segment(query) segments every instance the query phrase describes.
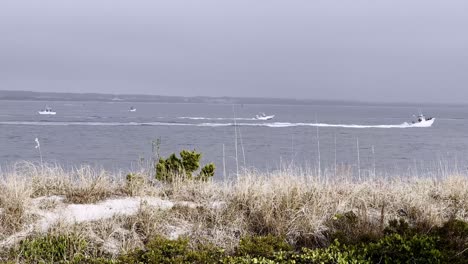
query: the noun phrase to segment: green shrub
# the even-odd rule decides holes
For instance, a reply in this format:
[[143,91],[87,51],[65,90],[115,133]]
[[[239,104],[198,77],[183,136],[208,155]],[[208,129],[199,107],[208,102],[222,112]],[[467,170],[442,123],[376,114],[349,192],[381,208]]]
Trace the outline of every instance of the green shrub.
[[70,261],[76,258],[82,257],[86,254],[87,242],[83,239],[75,235],[59,235],[57,236],[51,235],[37,238],[28,238],[21,242],[18,249],[13,254],[26,263],[57,263]]
[[[144,249],[137,249],[122,255],[117,259],[97,258],[89,254],[87,242],[75,235],[61,236],[48,235],[43,237],[26,239],[14,250],[0,254],[0,261],[7,264],[10,259],[25,263],[113,264],[136,263],[213,263],[236,264],[258,263],[262,264],[283,263],[299,264],[318,263],[322,264],[373,263],[467,263],[468,223],[458,220],[452,219],[440,227],[434,227],[430,233],[417,233],[418,229],[410,226],[403,220],[390,221],[388,226],[385,230],[386,236],[374,242],[342,243],[337,239],[328,247],[315,249],[305,248],[297,252],[286,242],[284,238],[271,235],[263,236],[245,237],[241,239],[234,255],[226,255],[222,249],[209,244],[199,244],[190,246],[188,238],[180,238],[176,240],[170,240],[160,236],[155,237],[146,244]],[[354,218],[351,214],[345,225]],[[348,218],[344,215],[336,218]]]
[[146,252],[142,252],[141,257],[141,261],[148,263],[183,263],[184,258],[188,251],[188,239],[169,240],[162,237],[156,237],[147,244],[147,248]]
[[[442,227],[433,227],[431,231],[427,233],[428,236],[432,236],[436,243],[436,248],[441,252],[443,261],[445,263],[468,263],[468,241],[468,223],[460,220],[452,219],[445,223]],[[403,219],[398,220],[391,220],[388,227],[385,228],[384,233],[387,234],[398,234],[404,237],[413,237],[418,234],[422,233],[421,228],[416,227],[412,227]]]
[[313,250],[309,249],[303,249],[302,253],[292,255],[291,259],[294,259],[295,263],[372,263],[441,263],[442,255],[436,246],[437,236],[418,235],[407,237],[396,233],[388,235],[376,242],[356,244],[357,245],[348,245],[340,244],[337,239],[333,244],[326,248]]
[[192,177],[191,173],[199,169],[200,165],[201,155],[201,153],[197,153],[194,149],[193,151],[182,150],[180,153],[183,168],[190,179]]
[[394,219],[389,221],[389,225],[384,229],[384,234],[388,235],[391,234],[409,235],[414,233],[407,222],[402,218],[401,218],[398,220]]
[[434,232],[440,237],[439,246],[444,256],[444,262],[451,263],[468,263],[468,223],[456,219],[452,219],[447,222],[441,227]]
[[240,255],[236,257],[230,256],[223,259],[222,263],[229,264],[259,263],[264,264],[282,263],[301,264],[319,263],[322,264],[349,264],[347,263],[356,264],[361,264],[372,263],[366,258],[365,254],[360,251],[353,246],[340,245],[336,239],[335,242],[327,248],[315,249],[310,249],[304,248],[301,252],[295,253],[291,251],[281,251],[269,252],[263,256],[250,254],[244,255]]
[[203,181],[207,181],[214,176],[215,170],[216,167],[215,167],[214,163],[210,163],[206,165],[205,165],[201,170],[198,176],[197,175],[197,180]]
[[[193,178],[193,174],[200,168],[201,153],[194,151],[181,150],[179,159],[175,154],[171,154],[167,159],[160,158],[158,163],[156,165],[156,179],[166,182],[171,183],[175,180],[176,176],[177,177],[182,180],[189,180]],[[206,181],[214,176],[215,166],[213,163],[211,163],[204,166],[201,170],[199,174],[195,176],[196,180]]]
[[157,236],[148,243],[145,250],[136,250],[120,257],[119,259],[121,263],[147,263],[151,264],[156,263],[218,263],[224,256],[223,250],[210,245],[204,246],[200,246],[194,250],[190,249],[188,245],[188,239],[182,238],[175,240],[170,240],[160,236]]
[[241,239],[238,246],[237,251],[237,255],[243,256],[247,255],[251,256],[266,257],[272,257],[275,252],[284,251],[291,251],[292,247],[286,242],[284,238],[278,237],[271,235],[261,236],[246,237]]
[[440,251],[436,247],[437,237],[425,235],[403,236],[399,234],[391,234],[383,238],[376,243],[371,243],[363,246],[363,249],[366,254],[373,263],[440,263],[442,255]]
[[309,263],[332,264],[345,264],[349,263],[352,264],[363,263],[361,264],[371,263],[366,256],[364,252],[358,248],[354,246],[341,245],[336,239],[330,246],[326,248],[314,249],[315,250],[304,248],[300,254],[295,254],[291,256],[291,259],[294,260],[294,263],[303,264]]
[[270,264],[285,263],[289,263],[287,262],[276,262],[278,261],[268,259],[264,257],[257,257],[243,256],[239,256],[235,257],[233,256],[229,256],[220,261],[220,263],[225,264],[249,264],[253,263],[258,264]]
[[182,161],[178,158],[177,158],[175,154],[171,154],[167,159],[160,158],[159,161],[156,166],[156,179],[166,182],[173,182],[173,178],[179,176],[183,174],[183,170]]
[[334,217],[329,220],[326,225],[329,227],[330,233],[326,234],[330,241],[338,240],[340,243],[349,244],[353,244],[365,242],[369,242],[376,241],[381,235],[371,227],[368,222],[359,219],[359,218],[353,211],[349,211],[341,214],[335,214]]
[[68,262],[65,263],[70,264],[120,264],[117,260],[104,258],[97,258],[81,256],[76,256],[72,261]]
[[219,263],[225,256],[224,249],[219,248],[211,244],[206,244],[208,245],[197,245],[197,246],[194,250],[190,251],[189,252],[186,259],[189,263]]

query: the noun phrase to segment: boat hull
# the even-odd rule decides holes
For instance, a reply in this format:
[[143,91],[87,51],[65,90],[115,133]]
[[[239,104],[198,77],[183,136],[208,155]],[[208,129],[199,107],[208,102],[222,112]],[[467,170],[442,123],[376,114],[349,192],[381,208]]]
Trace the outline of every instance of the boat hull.
[[274,118],[274,115],[270,116],[256,116],[257,121],[258,120],[262,120],[264,121],[266,120],[270,120]]
[[435,118],[432,118],[428,120],[424,120],[420,122],[417,122],[410,125],[413,127],[431,127],[433,124],[435,120]]
[[56,115],[56,112],[41,111],[38,111],[38,114],[43,115]]

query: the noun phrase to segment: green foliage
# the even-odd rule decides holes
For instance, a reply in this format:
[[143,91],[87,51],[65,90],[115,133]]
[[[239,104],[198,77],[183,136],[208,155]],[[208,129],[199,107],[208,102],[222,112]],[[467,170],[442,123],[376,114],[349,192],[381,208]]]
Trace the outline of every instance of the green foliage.
[[363,245],[364,250],[371,260],[375,263],[440,263],[442,255],[440,251],[436,247],[437,237],[424,235],[415,235],[410,237],[406,237],[399,234],[393,234],[384,237],[376,243],[371,243],[367,245]]
[[347,264],[349,263],[354,264],[363,263],[361,264],[371,263],[366,257],[364,253],[361,252],[353,246],[340,245],[337,240],[327,248],[317,249],[309,249],[305,248],[300,252],[295,253],[289,250],[287,251],[278,251],[268,254],[268,256],[250,255],[243,255],[235,257],[230,256],[225,258],[222,262],[228,264],[258,263],[265,264],[282,263],[307,264],[311,263],[330,264]]
[[146,250],[137,250],[127,256],[123,256],[120,260],[124,263],[141,263],[139,262],[148,263],[182,263],[188,250],[188,240],[184,239],[173,240],[168,240],[162,237],[158,236],[152,240],[147,244]]
[[70,264],[121,264],[116,260],[104,258],[97,258],[86,256],[75,256],[73,260],[69,262],[65,262],[65,263]]
[[353,246],[341,245],[336,239],[333,244],[326,248],[317,249],[313,249],[315,250],[304,248],[301,254],[295,254],[290,258],[294,260],[294,263],[315,263],[332,264],[336,263],[340,264],[353,263],[351,264],[363,263],[361,264],[371,263],[360,249]]
[[291,251],[292,247],[286,242],[284,238],[278,237],[271,235],[263,236],[246,237],[241,239],[239,243],[239,247],[237,249],[237,254],[241,256],[247,255],[252,256],[269,257],[273,256],[275,252],[284,251]]
[[171,154],[167,159],[160,158],[158,163],[156,166],[156,179],[157,179],[161,181],[172,183],[174,179],[174,177],[177,177],[183,174],[183,170],[182,161],[178,158],[177,158],[175,154]]
[[194,149],[193,151],[182,150],[180,153],[181,158],[182,162],[182,165],[189,178],[191,178],[191,173],[199,169],[200,165],[201,153],[197,153]]
[[240,256],[236,257],[230,256],[227,257],[220,261],[220,263],[225,264],[249,264],[253,263],[258,264],[268,264],[285,263],[289,263],[287,262],[278,262],[264,257],[260,257]]
[[384,229],[384,234],[396,234],[405,235],[412,234],[413,232],[408,223],[402,218],[401,218],[398,220],[394,219],[389,221],[389,225]]
[[443,253],[444,257],[444,262],[449,263],[468,263],[468,223],[460,220],[452,219],[445,223],[442,227],[438,228],[435,232],[440,238],[439,247]]
[[214,176],[215,170],[216,167],[215,167],[214,163],[210,163],[206,165],[201,169],[201,170],[198,176],[197,177],[198,180],[203,181],[207,181]]
[[355,229],[356,229],[358,222],[358,218],[356,214],[352,211],[348,211],[350,212],[346,212],[343,214],[336,214],[331,220],[329,224],[330,228],[334,231],[334,236],[346,236],[350,233]]
[[158,236],[157,236],[147,244],[145,250],[136,250],[126,255],[121,256],[119,259],[121,263],[146,263],[150,264],[161,263],[215,263],[222,259],[224,254],[222,250],[212,246],[200,246],[195,250],[190,249],[188,245],[189,240],[180,238],[176,240],[171,240]]
[[[209,244],[205,245],[199,244],[190,246],[188,238],[180,238],[176,240],[171,240],[158,236],[148,242],[143,249],[137,249],[122,255],[117,259],[96,258],[89,255],[87,242],[75,235],[63,236],[56,236],[48,235],[43,237],[26,239],[7,256],[0,254],[0,260],[5,263],[12,259],[24,263],[114,264],[135,263],[210,263],[241,264],[254,263],[265,264],[282,263],[299,264],[318,263],[322,264],[373,263],[467,263],[468,229],[468,223],[458,220],[452,219],[440,227],[434,227],[430,233],[419,233],[418,229],[401,220],[390,221],[383,237],[372,242],[366,241],[355,243],[343,243],[336,239],[329,247],[312,249],[306,247],[297,252],[287,243],[283,237],[277,237],[272,235],[247,237],[241,239],[234,255],[226,255],[222,249]],[[346,225],[353,221],[352,214],[336,215],[336,220],[344,219]]]
[[224,249],[219,248],[214,246],[214,245],[209,244],[207,245],[198,245],[196,249],[194,250],[189,252],[187,259],[190,263],[216,263],[221,261],[225,256],[225,254]]
[[[435,241],[436,245],[435,244],[436,249],[440,251],[442,255],[442,263],[468,263],[468,241],[468,223],[455,219],[451,219],[445,223],[442,227],[435,227],[428,233],[426,235],[431,237],[431,239]],[[403,219],[399,220],[391,220],[388,227],[385,228],[384,233],[387,234],[398,234],[405,238],[413,238],[417,235],[422,233],[419,227],[412,227]]]
[[446,242],[448,246],[458,247],[458,249],[464,249],[468,247],[468,223],[460,220],[452,219],[447,222],[441,227],[437,230],[437,234],[440,236],[444,243]]
[[[194,150],[192,151],[183,150],[179,153],[181,158],[178,158],[175,154],[171,154],[167,159],[159,158],[159,161],[156,165],[156,179],[166,182],[171,183],[177,178],[181,180],[190,180],[193,178],[193,174],[200,168],[201,153],[199,153]],[[202,168],[200,172],[195,178],[196,180],[207,181],[214,176],[215,167],[216,166],[212,163],[206,165]]]
[[336,214],[327,224],[331,233],[327,234],[331,241],[337,240],[342,243],[351,244],[362,242],[369,242],[374,241],[378,238],[374,233],[370,232],[363,232],[363,230],[369,230],[366,222],[360,221],[358,216],[352,211],[349,211],[342,214]]
[[87,243],[85,240],[74,235],[60,235],[56,236],[50,235],[37,238],[29,238],[21,242],[18,249],[13,254],[26,263],[65,263],[76,258],[82,258],[86,251],[87,247]]
[[333,244],[326,248],[320,249],[303,249],[302,254],[293,254],[290,259],[293,259],[297,263],[352,263],[441,263],[442,258],[442,254],[436,247],[437,237],[422,235],[417,235],[409,237],[403,236],[399,234],[391,234],[375,242],[350,245],[340,244],[337,239]]

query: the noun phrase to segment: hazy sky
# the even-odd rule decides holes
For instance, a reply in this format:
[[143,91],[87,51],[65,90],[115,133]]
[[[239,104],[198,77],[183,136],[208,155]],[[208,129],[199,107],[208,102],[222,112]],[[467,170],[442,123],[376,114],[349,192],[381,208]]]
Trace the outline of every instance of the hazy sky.
[[164,0],[116,0],[0,0],[0,90],[126,93],[144,93],[172,95],[251,96],[378,101],[433,102],[468,102],[468,0],[438,0],[285,0],[281,1],[269,0]]

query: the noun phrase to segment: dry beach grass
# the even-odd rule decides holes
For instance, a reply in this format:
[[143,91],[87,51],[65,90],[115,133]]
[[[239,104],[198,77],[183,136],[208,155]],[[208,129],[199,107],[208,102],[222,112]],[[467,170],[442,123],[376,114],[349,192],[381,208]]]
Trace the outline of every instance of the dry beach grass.
[[1,173],[0,194],[0,246],[4,249],[14,246],[25,237],[38,235],[42,233],[65,234],[72,232],[89,240],[96,254],[115,256],[120,253],[143,246],[150,238],[159,235],[171,238],[187,235],[193,242],[204,241],[225,248],[228,252],[233,250],[242,236],[271,234],[285,237],[292,245],[314,247],[328,245],[331,241],[330,233],[339,231],[352,238],[363,235],[380,237],[389,220],[403,218],[412,225],[428,230],[453,218],[468,221],[468,176],[463,174],[456,174],[435,178],[414,177],[410,178],[388,177],[384,179],[377,177],[356,181],[347,176],[337,177],[290,171],[280,171],[268,173],[245,172],[229,182],[203,182],[189,181],[164,184],[157,182],[148,174],[140,173],[130,181],[123,175],[118,176],[86,167],[66,171],[58,166],[39,166],[26,163]]

